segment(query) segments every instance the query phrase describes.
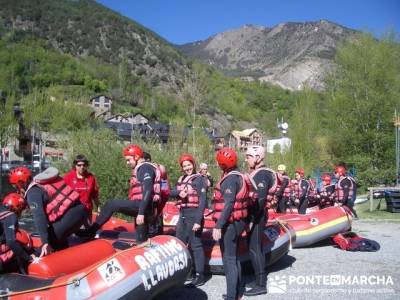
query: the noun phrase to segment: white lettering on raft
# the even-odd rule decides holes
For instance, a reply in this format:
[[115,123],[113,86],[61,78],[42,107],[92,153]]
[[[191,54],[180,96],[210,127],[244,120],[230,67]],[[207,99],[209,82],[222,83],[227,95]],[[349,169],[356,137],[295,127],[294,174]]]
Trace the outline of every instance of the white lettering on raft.
[[185,268],[188,266],[188,256],[181,244],[175,240],[171,240],[163,244],[155,245],[148,249],[141,255],[136,255],[134,259],[142,271],[142,280],[145,290],[149,290],[161,281],[173,276],[176,272]]

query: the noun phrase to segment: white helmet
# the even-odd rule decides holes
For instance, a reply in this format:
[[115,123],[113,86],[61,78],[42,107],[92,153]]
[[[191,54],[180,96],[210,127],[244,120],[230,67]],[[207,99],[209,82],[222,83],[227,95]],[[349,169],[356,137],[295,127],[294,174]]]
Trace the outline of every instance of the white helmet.
[[264,147],[256,145],[252,145],[247,148],[246,155],[249,155],[254,157],[259,155],[260,159],[264,159],[265,155],[265,151]]

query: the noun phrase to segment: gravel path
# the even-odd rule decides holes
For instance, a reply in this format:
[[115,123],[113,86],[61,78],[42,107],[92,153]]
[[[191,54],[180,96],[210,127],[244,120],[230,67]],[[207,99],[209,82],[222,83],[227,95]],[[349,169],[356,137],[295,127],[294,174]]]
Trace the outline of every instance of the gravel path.
[[[245,297],[241,299],[288,299],[292,300],[297,299],[339,299],[400,299],[400,223],[382,222],[361,220],[353,222],[353,230],[364,237],[380,242],[381,248],[378,252],[348,252],[333,247],[328,240],[322,242],[309,248],[295,249],[291,251],[276,264],[269,269],[268,282],[269,295]],[[183,287],[172,290],[159,296],[156,300],[197,299],[201,300],[208,299],[222,299],[222,294],[226,292],[225,277],[213,275],[204,286],[193,289]],[[247,274],[244,281],[250,281],[253,277]]]

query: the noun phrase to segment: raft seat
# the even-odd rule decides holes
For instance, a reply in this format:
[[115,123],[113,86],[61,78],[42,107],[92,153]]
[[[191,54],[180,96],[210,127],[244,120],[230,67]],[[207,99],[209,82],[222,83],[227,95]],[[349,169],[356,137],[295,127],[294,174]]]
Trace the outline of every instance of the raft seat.
[[76,272],[99,262],[116,253],[116,251],[110,243],[105,240],[98,239],[68,248],[43,257],[40,259],[39,263],[31,263],[28,268],[28,274],[31,275],[43,278],[52,278]]

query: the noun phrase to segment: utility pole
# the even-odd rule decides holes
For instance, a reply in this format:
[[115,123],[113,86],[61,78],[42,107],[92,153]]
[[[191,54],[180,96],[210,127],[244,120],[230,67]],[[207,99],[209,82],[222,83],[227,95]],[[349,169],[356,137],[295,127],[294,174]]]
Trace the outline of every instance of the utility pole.
[[397,111],[395,109],[395,115],[393,120],[395,128],[396,146],[396,185],[400,185],[400,115],[397,115]]

